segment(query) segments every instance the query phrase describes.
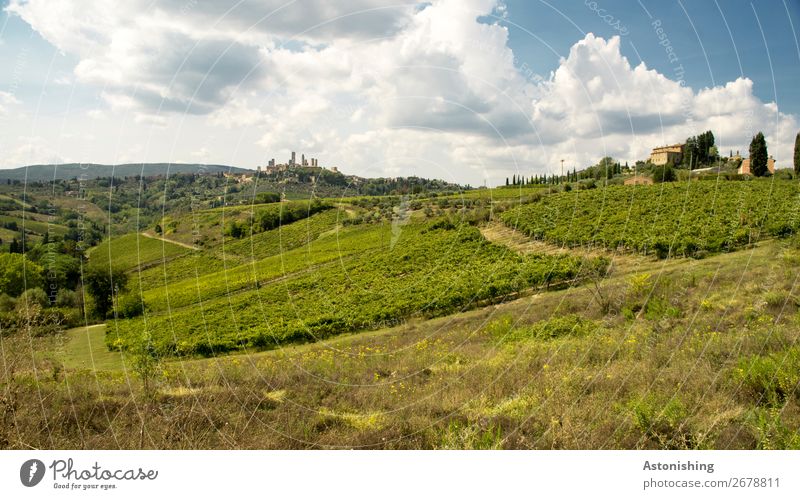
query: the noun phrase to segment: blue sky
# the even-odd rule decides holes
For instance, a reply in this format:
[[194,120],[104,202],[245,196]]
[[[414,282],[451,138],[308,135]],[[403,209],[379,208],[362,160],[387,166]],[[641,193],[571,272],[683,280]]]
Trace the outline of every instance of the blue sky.
[[[622,53],[632,61],[643,60],[649,67],[669,76],[674,65],[669,61],[651,23],[659,19],[684,68],[687,84],[694,88],[710,87],[745,75],[755,82],[755,94],[764,101],[777,101],[783,110],[796,114],[800,113],[800,13],[800,3],[796,0],[776,0],[764,1],[728,0],[641,1],[613,0],[558,2],[512,0],[507,2],[509,15],[510,45],[521,60],[545,74],[556,67],[559,57],[567,52],[576,39],[582,38],[586,32],[609,37],[619,33],[586,4],[595,3],[630,33],[623,37]],[[549,47],[525,31],[533,32],[545,41]]]
[[677,141],[711,128],[722,151],[746,149],[751,135],[762,129],[779,166],[788,166],[800,114],[800,49],[795,33],[800,30],[800,3],[795,0],[594,1],[446,0],[404,5],[384,0],[261,2],[175,0],[115,2],[111,0],[3,0],[0,22],[0,126],[0,169],[36,163],[77,161],[110,163],[156,161],[221,163],[254,168],[273,157],[283,162],[292,150],[320,159],[320,164],[367,176],[425,175],[476,185],[501,183],[506,176],[556,171],[562,158],[573,167],[587,167],[606,154],[627,162],[645,158],[651,147]]

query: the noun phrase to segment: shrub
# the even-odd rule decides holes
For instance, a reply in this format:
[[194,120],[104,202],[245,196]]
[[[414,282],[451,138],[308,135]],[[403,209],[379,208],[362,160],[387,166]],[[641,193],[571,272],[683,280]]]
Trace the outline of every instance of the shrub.
[[137,294],[126,294],[119,297],[117,305],[117,315],[122,318],[131,318],[139,316],[143,314],[145,309],[145,305],[142,298]]
[[14,297],[18,296],[24,292],[26,288],[38,287],[42,282],[42,277],[43,270],[41,266],[27,259],[24,255],[16,253],[2,253],[0,256],[0,293],[4,293]]
[[674,182],[677,178],[676,174],[672,166],[668,164],[657,166],[653,167],[653,172],[652,177],[654,182],[658,183],[663,182]]
[[10,312],[14,310],[16,302],[16,299],[4,293],[0,295],[0,312]]
[[794,394],[800,382],[800,357],[797,350],[793,349],[788,351],[765,356],[756,355],[740,360],[734,378],[742,385],[743,391],[759,405],[775,407],[780,407]]
[[16,304],[17,308],[25,307],[34,305],[38,305],[43,308],[49,306],[49,300],[47,294],[40,288],[32,288],[27,290],[17,299]]
[[684,405],[677,398],[673,397],[666,401],[653,394],[633,399],[629,404],[635,427],[641,431],[645,438],[662,449],[680,449],[695,448],[697,444],[686,421],[688,412]]
[[748,414],[746,421],[754,430],[757,442],[757,449],[763,450],[800,449],[800,434],[787,426],[781,419],[782,411],[776,408],[767,409],[761,408],[756,408]]
[[69,308],[70,307],[78,307],[80,303],[80,300],[77,292],[67,289],[62,288],[58,290],[56,297],[55,304],[56,306]]

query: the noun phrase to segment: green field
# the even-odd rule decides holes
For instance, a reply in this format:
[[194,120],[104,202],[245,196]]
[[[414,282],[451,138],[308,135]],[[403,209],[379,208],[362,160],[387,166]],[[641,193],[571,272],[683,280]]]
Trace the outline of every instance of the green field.
[[65,339],[61,359],[66,367],[76,369],[105,370],[118,370],[124,368],[124,354],[115,351],[111,351],[106,348],[104,339],[107,325],[102,324],[90,326],[74,328],[64,332]]
[[106,268],[112,267],[127,270],[155,265],[180,256],[188,254],[191,250],[175,244],[147,237],[135,233],[105,240],[89,252],[89,261],[91,265]]
[[542,197],[540,201],[519,207],[503,214],[502,219],[508,225],[536,239],[567,247],[597,247],[614,250],[634,251],[648,254],[690,256],[733,250],[767,237],[783,237],[796,232],[800,227],[800,187],[796,182],[766,179],[743,182],[696,181],[645,186],[612,186],[589,190],[576,190]]
[[24,229],[42,235],[49,231],[53,234],[62,235],[66,233],[68,229],[61,225],[33,220],[28,217],[4,215],[0,215],[0,223],[16,222],[20,231]]

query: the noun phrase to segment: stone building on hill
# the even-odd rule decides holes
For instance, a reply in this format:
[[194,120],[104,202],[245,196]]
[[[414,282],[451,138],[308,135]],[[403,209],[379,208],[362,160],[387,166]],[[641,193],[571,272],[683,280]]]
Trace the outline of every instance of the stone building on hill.
[[640,175],[636,175],[629,178],[624,181],[624,185],[652,185],[654,182],[652,178],[645,176]]
[[676,144],[653,148],[649,161],[655,165],[664,165],[668,163],[678,164],[682,161],[683,148],[683,144]]

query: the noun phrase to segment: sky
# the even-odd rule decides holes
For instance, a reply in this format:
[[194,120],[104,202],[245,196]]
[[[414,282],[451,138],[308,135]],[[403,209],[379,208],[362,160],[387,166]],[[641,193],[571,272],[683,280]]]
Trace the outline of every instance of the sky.
[[507,176],[550,173],[589,166],[607,155],[628,163],[647,158],[651,147],[677,143],[711,128],[722,154],[747,150],[751,136],[762,130],[779,167],[790,167],[795,136],[800,128],[800,0],[579,0],[564,2],[533,0],[438,0],[422,3],[399,0],[300,1],[270,0],[163,0],[95,1],[0,0],[0,169],[40,163],[83,162],[115,164],[133,162],[181,162],[226,164],[253,169],[273,158],[286,163],[292,150],[349,174],[378,177],[418,175],[478,186],[502,184]]

